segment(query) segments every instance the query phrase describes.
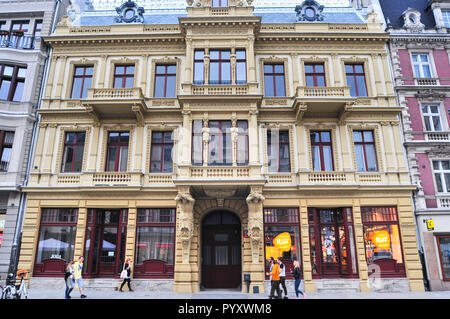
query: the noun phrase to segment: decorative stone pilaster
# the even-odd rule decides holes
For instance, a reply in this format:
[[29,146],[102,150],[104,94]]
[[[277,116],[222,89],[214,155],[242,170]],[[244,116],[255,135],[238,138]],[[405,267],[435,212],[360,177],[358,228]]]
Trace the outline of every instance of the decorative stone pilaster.
[[195,202],[195,200],[188,191],[180,191],[175,199],[177,203],[180,214],[179,213],[177,232],[179,238],[181,242],[182,252],[182,264],[189,264],[190,245],[194,230],[194,222],[193,209]]

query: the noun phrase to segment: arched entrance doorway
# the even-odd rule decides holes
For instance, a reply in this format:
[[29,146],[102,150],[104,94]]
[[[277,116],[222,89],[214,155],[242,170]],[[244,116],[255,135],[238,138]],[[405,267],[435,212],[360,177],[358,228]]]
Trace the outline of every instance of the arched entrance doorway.
[[232,212],[219,210],[210,213],[203,218],[202,225],[202,281],[201,283],[204,288],[238,288],[241,283],[241,223],[239,217]]

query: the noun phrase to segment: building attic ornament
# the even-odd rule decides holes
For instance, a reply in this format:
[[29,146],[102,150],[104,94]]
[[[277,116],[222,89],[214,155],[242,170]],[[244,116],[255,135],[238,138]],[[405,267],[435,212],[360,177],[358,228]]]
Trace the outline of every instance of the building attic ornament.
[[297,5],[295,9],[296,13],[297,21],[306,21],[310,22],[315,21],[323,21],[324,17],[323,12],[324,6],[313,0],[305,0],[301,5]]
[[121,6],[116,8],[116,12],[120,15],[116,17],[115,22],[120,23],[143,23],[144,19],[143,15],[145,11],[143,7],[138,7],[136,3],[130,0],[126,1]]
[[418,33],[422,32],[425,28],[425,26],[421,21],[421,13],[415,9],[409,8],[402,14],[404,21],[403,27],[409,32],[414,33]]

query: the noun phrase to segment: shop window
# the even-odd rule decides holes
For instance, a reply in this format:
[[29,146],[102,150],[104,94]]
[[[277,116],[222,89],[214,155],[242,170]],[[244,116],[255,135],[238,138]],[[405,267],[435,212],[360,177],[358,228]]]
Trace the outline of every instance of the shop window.
[[441,264],[441,268],[442,272],[443,280],[449,281],[450,279],[450,236],[437,236],[437,239]]
[[129,136],[129,132],[108,132],[107,149],[106,171],[110,171],[123,172],[127,171],[128,155]]
[[424,53],[420,54],[412,54],[412,59],[415,77],[420,78],[431,78],[432,76],[431,71],[431,67],[429,59],[429,55],[427,53]]
[[53,273],[64,274],[64,268],[65,264],[74,258],[74,250],[78,213],[78,209],[72,208],[43,208],[41,217],[38,243],[37,248],[35,268],[35,273]]
[[381,277],[387,277],[404,276],[405,273],[399,224],[396,207],[361,207],[361,213],[363,225],[366,258],[368,265],[375,265],[372,271],[379,271]]
[[93,72],[94,66],[76,66],[74,72],[72,89],[71,98],[74,99],[82,99],[87,97],[87,89],[92,87],[92,82]]
[[437,192],[442,193],[450,193],[450,161],[448,160],[443,160],[439,161],[433,161],[433,170],[435,178],[437,188]]
[[313,167],[314,171],[333,171],[333,157],[332,152],[331,131],[310,131],[311,146]]
[[0,100],[4,100],[17,102],[21,101],[22,97],[27,69],[26,67],[22,67],[11,65],[0,65]]
[[304,65],[304,69],[305,67],[305,72],[306,86],[311,87],[326,87],[324,63],[317,64],[309,63]]
[[367,90],[365,80],[365,75],[364,68],[363,64],[345,64],[345,69],[347,84],[350,88],[350,93],[352,97],[367,97]]
[[[293,261],[296,260],[301,264],[300,238],[299,217],[299,212],[298,208],[264,208],[264,238],[265,258],[267,262],[272,256],[276,260],[279,256],[286,266],[286,277],[291,279],[293,270]],[[274,239],[278,236],[283,237],[285,232],[289,235],[291,246],[286,248],[284,247],[280,248],[274,245]],[[268,263],[266,263],[266,271],[269,271]]]
[[285,77],[284,64],[279,64],[266,63],[264,66],[264,75],[265,97],[283,97],[286,95],[285,86]]
[[156,65],[155,78],[155,84],[154,97],[158,98],[167,97],[175,97],[176,93],[176,65],[169,64],[171,65]]
[[377,171],[377,161],[375,144],[373,131],[353,131],[354,142],[356,159],[357,169],[359,171]]
[[63,157],[62,172],[81,172],[82,168],[84,151],[85,137],[86,132],[66,132],[65,136]]
[[150,172],[155,173],[168,173],[172,172],[173,168],[173,163],[172,152],[174,143],[173,140],[173,132],[171,131],[161,132],[163,131],[153,131],[152,134],[151,155],[150,164]]
[[175,209],[171,208],[139,208],[137,214],[135,273],[136,277],[154,277],[173,277],[175,250]]
[[114,75],[114,88],[133,88],[134,86],[134,76],[135,66],[133,65],[117,65],[115,66]]
[[289,137],[289,131],[286,130],[268,129],[267,132],[268,164],[269,172],[290,172],[290,160]]
[[8,169],[11,157],[12,150],[14,138],[14,132],[4,131],[0,131],[0,171],[6,172]]
[[231,50],[210,50],[209,76],[209,84],[231,84]]

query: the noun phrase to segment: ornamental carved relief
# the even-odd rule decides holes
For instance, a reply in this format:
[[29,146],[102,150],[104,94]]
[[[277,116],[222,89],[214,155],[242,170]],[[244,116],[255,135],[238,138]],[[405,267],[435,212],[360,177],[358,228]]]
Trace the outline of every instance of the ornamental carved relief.
[[184,190],[180,190],[175,199],[177,203],[178,207],[180,213],[178,218],[177,235],[181,242],[182,254],[182,264],[188,264],[189,262],[190,250],[191,242],[194,232],[194,220],[193,211],[195,200],[188,191]]
[[251,241],[252,263],[256,265],[259,261],[259,251],[262,243],[263,233],[263,213],[262,209],[265,198],[261,193],[261,189],[252,189],[246,200],[249,209],[248,216],[248,233]]

